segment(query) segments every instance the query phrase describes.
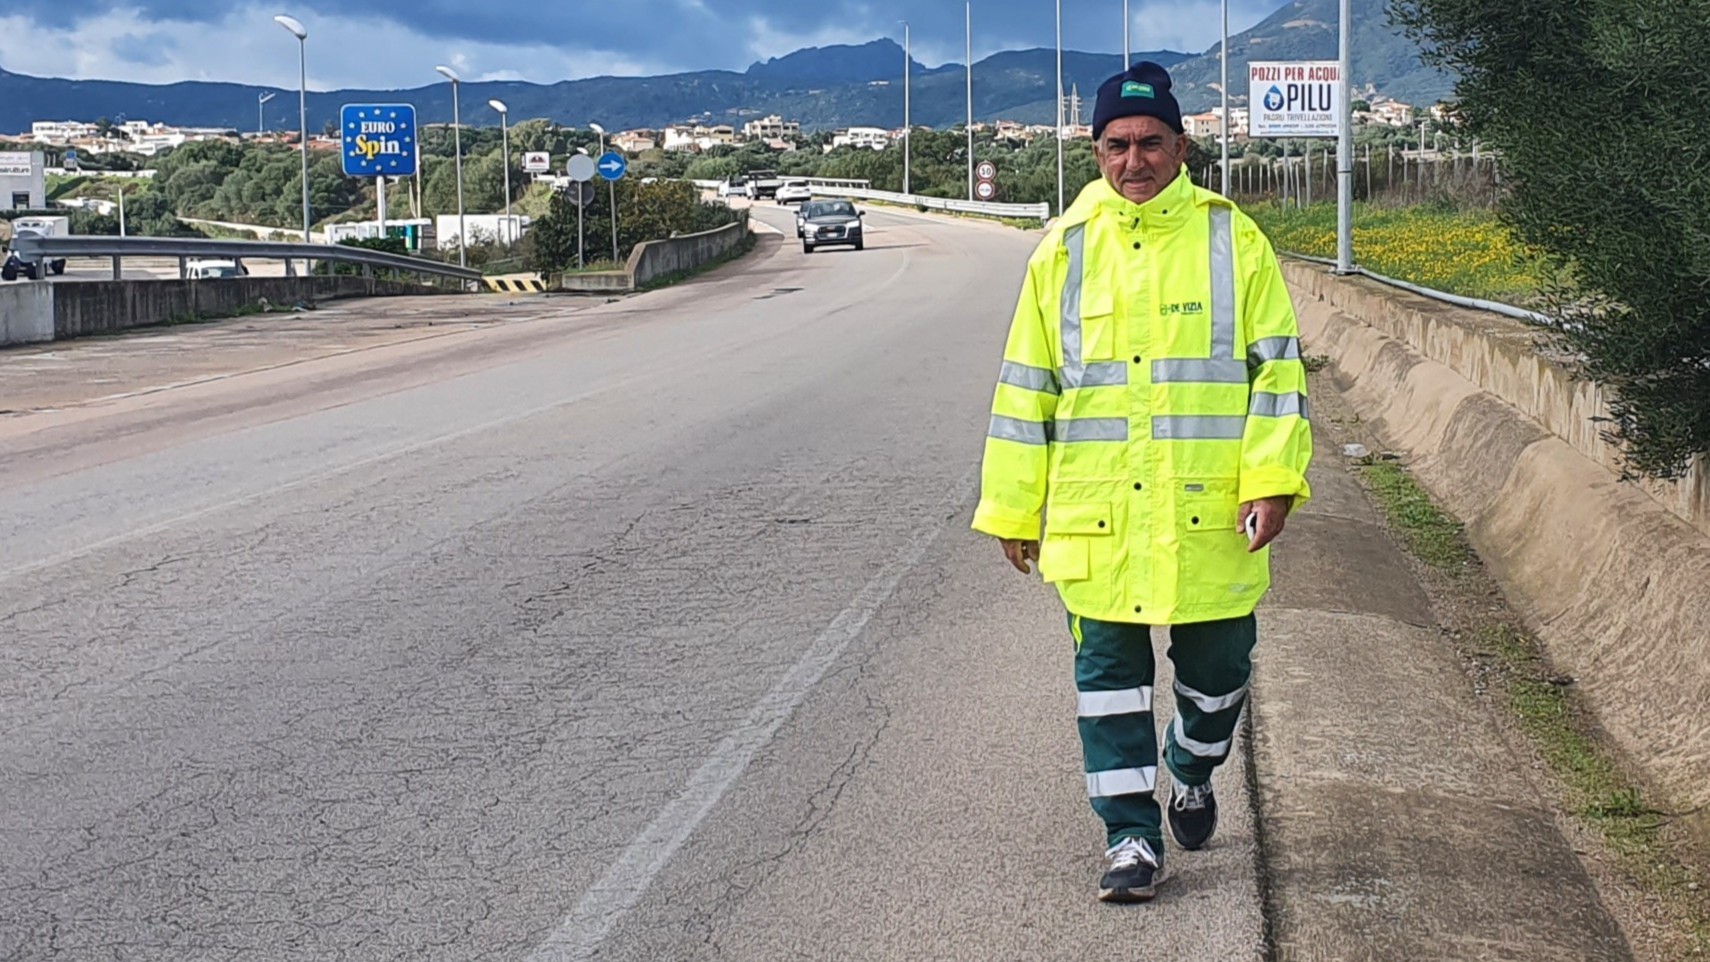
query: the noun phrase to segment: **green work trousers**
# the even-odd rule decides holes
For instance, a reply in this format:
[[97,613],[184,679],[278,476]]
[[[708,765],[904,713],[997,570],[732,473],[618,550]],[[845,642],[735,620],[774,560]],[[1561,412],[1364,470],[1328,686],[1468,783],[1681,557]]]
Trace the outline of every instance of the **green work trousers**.
[[[1146,839],[1161,858],[1164,850],[1160,807],[1155,797],[1159,747],[1152,706],[1156,665],[1149,625],[1105,622],[1070,615],[1070,627],[1076,642],[1075,672],[1078,695],[1078,720],[1090,805],[1106,825],[1109,845],[1131,836]],[[1205,784],[1228,756],[1249,685],[1252,650],[1256,641],[1256,619],[1250,615],[1241,618],[1171,626],[1168,656],[1175,667],[1176,716],[1166,729],[1163,760],[1174,780],[1185,785]]]

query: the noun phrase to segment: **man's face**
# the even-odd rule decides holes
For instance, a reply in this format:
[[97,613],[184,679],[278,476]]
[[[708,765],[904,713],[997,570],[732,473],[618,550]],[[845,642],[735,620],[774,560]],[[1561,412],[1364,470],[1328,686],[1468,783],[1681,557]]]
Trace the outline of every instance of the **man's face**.
[[1130,201],[1140,204],[1153,199],[1178,176],[1190,145],[1188,138],[1177,133],[1162,121],[1150,116],[1117,117],[1106,125],[1096,148],[1096,156],[1102,173],[1112,187]]

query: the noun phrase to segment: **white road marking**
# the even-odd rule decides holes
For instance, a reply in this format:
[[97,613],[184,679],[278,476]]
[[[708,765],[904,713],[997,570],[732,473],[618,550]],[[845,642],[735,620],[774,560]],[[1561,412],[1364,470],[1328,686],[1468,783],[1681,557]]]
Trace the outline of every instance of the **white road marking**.
[[[923,558],[948,524],[938,524],[917,532],[903,550],[867,584],[813,641],[801,658],[779,682],[755,704],[746,720],[727,735],[689,779],[686,785],[628,845],[606,872],[586,890],[577,904],[548,937],[526,957],[526,962],[580,962],[592,958],[615,925],[632,909],[656,877],[815,686]],[[959,505],[973,493],[977,466],[956,485],[951,504]]]

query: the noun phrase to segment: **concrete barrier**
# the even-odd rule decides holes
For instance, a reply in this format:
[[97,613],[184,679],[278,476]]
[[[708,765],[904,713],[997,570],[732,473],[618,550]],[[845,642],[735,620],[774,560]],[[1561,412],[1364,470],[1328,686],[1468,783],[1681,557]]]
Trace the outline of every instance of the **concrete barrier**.
[[53,302],[49,284],[26,282],[0,284],[0,346],[51,341],[54,337]]
[[738,222],[708,231],[640,243],[634,248],[623,271],[606,271],[561,275],[558,290],[586,293],[618,293],[636,290],[663,276],[696,270],[723,258],[745,241],[750,232],[747,217],[742,215]]
[[85,281],[36,285],[52,291],[53,334],[58,339],[109,333],[186,318],[230,316],[265,299],[276,305],[350,297],[433,293],[437,289],[420,284],[355,276],[311,276],[307,277],[253,277],[194,280],[151,280]]
[[[1691,502],[1691,488],[1670,503],[1652,496],[1659,486],[1621,483],[1590,419],[1604,408],[1594,387],[1573,382],[1563,367],[1537,354],[1530,331],[1502,317],[1451,307],[1361,278],[1336,277],[1317,265],[1285,263],[1308,353],[1329,356],[1329,372],[1354,409],[1384,441],[1410,455],[1412,469],[1431,494],[1465,522],[1469,538],[1560,672],[1574,678],[1585,703],[1636,773],[1684,810],[1710,805],[1710,726],[1703,724],[1703,708],[1710,700],[1710,541],[1678,507]],[[1691,827],[1710,839],[1710,815],[1698,814]]]

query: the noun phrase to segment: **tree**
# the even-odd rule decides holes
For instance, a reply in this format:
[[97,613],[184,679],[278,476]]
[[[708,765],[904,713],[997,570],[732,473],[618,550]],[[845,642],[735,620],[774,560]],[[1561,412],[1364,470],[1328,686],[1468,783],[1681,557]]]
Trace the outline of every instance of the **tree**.
[[1560,341],[1583,359],[1578,372],[1612,392],[1610,439],[1622,445],[1628,476],[1678,477],[1710,447],[1710,297],[1710,177],[1710,119],[1701,108],[1710,96],[1710,73],[1702,68],[1703,25],[1710,20],[1710,0],[1393,0],[1392,15],[1426,50],[1429,61],[1456,70],[1458,112],[1468,131],[1499,151],[1509,192],[1500,211],[1519,239],[1543,252],[1578,282],[1573,296],[1558,296],[1553,329]]

